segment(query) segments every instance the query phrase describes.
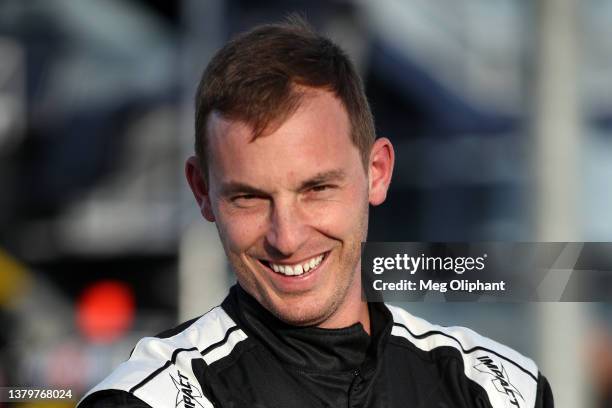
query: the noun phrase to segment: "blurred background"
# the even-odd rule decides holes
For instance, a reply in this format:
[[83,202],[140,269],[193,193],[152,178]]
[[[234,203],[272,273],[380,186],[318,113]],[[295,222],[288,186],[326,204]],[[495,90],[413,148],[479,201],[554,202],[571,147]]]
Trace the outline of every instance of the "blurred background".
[[[156,0],[71,1],[67,0],[0,0],[0,348],[0,386],[38,386],[71,387],[79,396],[127,358],[137,340],[199,315],[222,300],[232,280],[213,225],[202,220],[183,176],[183,162],[193,151],[193,98],[199,76],[214,51],[233,35],[258,23],[278,21],[292,11],[302,12],[314,26],[343,46],[354,60],[364,80],[379,134],[392,139],[398,159],[388,202],[371,212],[370,241],[612,241],[612,0],[186,0],[171,2]],[[609,303],[493,304],[410,303],[401,306],[439,324],[468,326],[531,356],[551,382],[558,407],[612,407],[612,308]]]

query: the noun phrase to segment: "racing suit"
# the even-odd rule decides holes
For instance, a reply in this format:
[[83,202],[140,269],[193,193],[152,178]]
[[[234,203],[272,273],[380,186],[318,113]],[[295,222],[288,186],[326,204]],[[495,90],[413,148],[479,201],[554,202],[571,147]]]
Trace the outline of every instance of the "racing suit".
[[81,400],[78,408],[103,408],[120,406],[137,408],[280,407],[417,407],[456,408],[489,407],[552,408],[553,400],[548,382],[539,372],[534,362],[511,349],[462,327],[440,327],[413,316],[402,309],[380,303],[369,303],[371,335],[367,335],[360,323],[341,329],[290,326],[277,319],[236,284],[221,305],[201,316],[157,336],[141,339],[128,359]]

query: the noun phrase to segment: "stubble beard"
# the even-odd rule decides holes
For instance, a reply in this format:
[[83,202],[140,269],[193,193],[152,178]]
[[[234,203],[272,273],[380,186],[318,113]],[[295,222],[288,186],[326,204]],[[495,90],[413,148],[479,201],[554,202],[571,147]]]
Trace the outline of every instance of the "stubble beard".
[[[318,326],[333,317],[347,299],[357,276],[360,272],[361,244],[367,238],[368,214],[368,204],[366,201],[361,221],[354,235],[356,239],[345,241],[343,250],[336,256],[340,258],[336,269],[327,272],[341,274],[344,278],[338,281],[340,287],[336,287],[328,297],[307,302],[300,301],[299,297],[304,295],[300,294],[289,295],[298,298],[289,306],[284,307],[276,305],[269,294],[270,289],[261,281],[257,279],[239,255],[233,254],[229,249],[229,243],[222,239],[223,247],[230,265],[234,272],[241,287],[259,302],[263,307],[280,320],[288,324],[296,326]],[[361,296],[361,288],[359,288],[359,296]]]

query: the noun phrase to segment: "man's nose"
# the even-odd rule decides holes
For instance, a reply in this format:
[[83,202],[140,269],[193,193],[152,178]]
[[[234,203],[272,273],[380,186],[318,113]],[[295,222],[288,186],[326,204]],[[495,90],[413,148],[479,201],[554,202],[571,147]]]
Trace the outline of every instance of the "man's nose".
[[279,200],[273,204],[270,216],[270,221],[269,228],[266,235],[266,241],[278,255],[287,257],[297,252],[306,240],[306,233],[307,227],[302,213],[296,200],[287,198],[283,200]]

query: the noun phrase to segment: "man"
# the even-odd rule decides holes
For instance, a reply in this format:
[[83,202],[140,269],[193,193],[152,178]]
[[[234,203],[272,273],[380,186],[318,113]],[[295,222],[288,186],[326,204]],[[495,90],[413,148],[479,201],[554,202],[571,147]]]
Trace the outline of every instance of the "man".
[[373,121],[360,80],[346,55],[333,43],[317,34],[297,18],[284,24],[260,26],[228,43],[215,55],[203,75],[196,97],[196,155],[186,162],[186,176],[204,218],[216,224],[225,252],[238,280],[223,303],[202,316],[158,336],[139,341],[130,358],[82,400],[80,407],[128,406],[133,407],[493,407],[553,407],[550,388],[531,360],[467,329],[436,327],[401,310],[379,303],[366,303],[361,297],[360,244],[366,239],[369,205],[380,205],[385,199],[393,168],[394,152],[389,139],[375,138]]

